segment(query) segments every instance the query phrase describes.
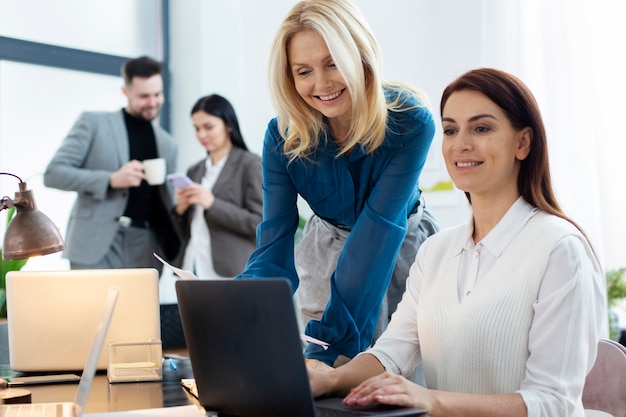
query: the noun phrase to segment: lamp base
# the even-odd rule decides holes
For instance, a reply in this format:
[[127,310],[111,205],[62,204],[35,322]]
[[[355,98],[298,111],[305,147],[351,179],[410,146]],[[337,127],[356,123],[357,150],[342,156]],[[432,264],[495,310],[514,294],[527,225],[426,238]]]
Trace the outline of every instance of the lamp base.
[[18,404],[31,403],[32,401],[31,391],[19,388],[9,388],[0,391],[0,399],[2,404]]

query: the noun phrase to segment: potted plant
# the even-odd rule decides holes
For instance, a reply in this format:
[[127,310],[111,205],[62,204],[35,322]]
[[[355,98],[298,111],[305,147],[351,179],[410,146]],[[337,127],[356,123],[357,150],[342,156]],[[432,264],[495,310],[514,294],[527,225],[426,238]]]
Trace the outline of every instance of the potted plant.
[[[10,271],[20,270],[26,263],[28,259],[16,260],[4,260],[2,256],[2,247],[0,247],[0,318],[7,318],[6,293],[6,274]],[[7,210],[7,217],[5,227],[6,230],[15,213],[15,207],[12,207]]]
[[609,310],[610,330],[610,338],[613,340],[619,340],[621,330],[618,325],[617,319],[617,315],[614,311],[620,301],[626,297],[626,268],[616,269],[607,271],[606,274],[607,294]]

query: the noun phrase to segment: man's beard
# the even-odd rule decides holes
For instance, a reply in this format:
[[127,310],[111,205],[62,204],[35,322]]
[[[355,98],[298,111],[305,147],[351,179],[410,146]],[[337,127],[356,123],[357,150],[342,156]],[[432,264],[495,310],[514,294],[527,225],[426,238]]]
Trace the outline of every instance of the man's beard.
[[152,107],[150,110],[141,109],[140,111],[135,113],[131,113],[134,117],[150,122],[157,118],[158,117],[160,112],[160,108],[156,108],[156,112]]

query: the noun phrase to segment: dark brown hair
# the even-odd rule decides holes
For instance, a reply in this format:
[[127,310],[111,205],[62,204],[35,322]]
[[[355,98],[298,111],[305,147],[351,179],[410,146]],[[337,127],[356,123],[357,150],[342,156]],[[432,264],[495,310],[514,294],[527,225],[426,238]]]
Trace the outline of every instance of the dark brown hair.
[[219,118],[223,120],[226,126],[230,128],[230,138],[233,146],[248,150],[241,133],[237,116],[231,103],[225,98],[217,94],[213,94],[201,98],[194,104],[191,110],[191,115],[197,112],[202,111],[208,114]]
[[[519,130],[530,126],[532,134],[531,147],[528,157],[522,160],[518,180],[518,189],[523,198],[533,206],[571,222],[584,234],[581,228],[572,220],[564,214],[556,198],[552,187],[550,174],[546,132],[538,105],[533,95],[527,86],[518,78],[506,72],[490,68],[482,68],[469,71],[462,75],[447,86],[442,95],[439,113],[443,115],[443,110],[450,96],[455,92],[466,90],[475,91],[483,94],[503,110],[514,129]],[[470,195],[466,193],[467,198],[471,202]]]
[[143,78],[149,78],[155,75],[161,75],[163,70],[160,62],[147,56],[141,56],[141,57],[125,61],[121,68],[121,74],[124,79],[126,86],[130,86],[134,77]]

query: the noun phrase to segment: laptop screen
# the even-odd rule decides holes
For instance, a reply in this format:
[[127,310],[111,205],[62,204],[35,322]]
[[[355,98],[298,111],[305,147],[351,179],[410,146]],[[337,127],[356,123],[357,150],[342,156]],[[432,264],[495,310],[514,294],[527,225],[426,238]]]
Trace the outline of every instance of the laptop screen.
[[[140,342],[160,338],[160,322],[158,280],[157,269],[143,269],[39,271],[13,271],[8,273],[6,279],[10,369],[23,372],[58,371],[74,371],[83,369],[91,344],[92,338],[100,319],[100,306],[110,287],[118,287],[121,291],[106,342]],[[99,357],[97,368],[103,370],[108,366],[106,348]]]
[[97,371],[98,359],[103,348],[107,333],[111,323],[116,303],[119,297],[120,288],[111,287],[108,291],[105,304],[104,311],[98,324],[95,336],[86,361],[79,384],[75,399],[75,403],[81,412],[85,408],[90,389]]

